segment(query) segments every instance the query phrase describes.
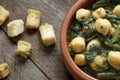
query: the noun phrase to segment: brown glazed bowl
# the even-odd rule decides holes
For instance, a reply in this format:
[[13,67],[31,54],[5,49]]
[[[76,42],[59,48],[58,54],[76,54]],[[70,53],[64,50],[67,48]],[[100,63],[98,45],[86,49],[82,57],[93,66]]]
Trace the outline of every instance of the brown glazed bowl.
[[68,12],[65,18],[64,19],[61,29],[60,40],[60,44],[62,52],[62,53],[64,60],[66,66],[68,70],[75,79],[76,80],[82,80],[80,79],[87,80],[98,80],[90,76],[81,70],[73,61],[71,56],[70,55],[68,48],[67,41],[68,29],[74,16],[75,16],[76,11],[81,8],[84,8],[92,4],[95,0],[78,0],[72,7]]

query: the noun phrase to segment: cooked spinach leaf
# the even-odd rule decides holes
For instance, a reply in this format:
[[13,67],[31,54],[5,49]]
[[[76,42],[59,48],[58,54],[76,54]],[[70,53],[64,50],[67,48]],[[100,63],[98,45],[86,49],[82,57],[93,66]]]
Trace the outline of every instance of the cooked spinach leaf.
[[93,61],[96,56],[101,54],[101,50],[100,46],[96,45],[93,45],[91,46],[89,51],[86,50],[83,54],[85,54],[85,58],[87,63],[89,64],[93,62]]

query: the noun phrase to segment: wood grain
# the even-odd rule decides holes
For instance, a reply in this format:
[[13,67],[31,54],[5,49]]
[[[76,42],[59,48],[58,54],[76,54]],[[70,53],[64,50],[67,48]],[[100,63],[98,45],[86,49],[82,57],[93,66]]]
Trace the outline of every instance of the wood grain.
[[[0,3],[0,4],[9,10],[11,14],[9,18],[5,23],[5,24],[1,26],[2,37],[4,38],[4,35],[6,38],[5,45],[7,44],[10,45],[5,47],[8,48],[7,51],[12,50],[13,57],[10,55],[4,58],[5,55],[1,57],[0,61],[6,61],[8,60],[11,66],[13,69],[12,75],[8,77],[8,80],[40,80],[48,80],[46,79],[53,80],[73,80],[73,79],[69,74],[66,69],[63,61],[61,52],[60,47],[59,41],[60,35],[60,30],[62,22],[65,16],[65,15],[69,9],[77,0],[38,0],[1,0]],[[8,22],[13,20],[16,19],[23,19],[25,23],[25,21],[27,14],[27,9],[29,8],[36,9],[41,11],[42,15],[41,16],[41,24],[43,24],[46,22],[47,22],[53,25],[54,27],[57,39],[57,41],[55,45],[50,47],[45,47],[42,43],[40,35],[38,30],[25,30],[23,34],[17,37],[13,38],[6,37],[7,36],[6,31],[7,30],[6,26]],[[16,60],[14,49],[15,49],[16,45],[16,44],[18,40],[25,40],[31,43],[32,45],[32,50],[31,55],[29,59],[23,63],[20,61],[24,61],[20,59],[22,58]],[[10,58],[8,57],[13,58],[12,59],[11,64],[8,59]],[[15,76],[15,78],[11,78],[11,76]],[[14,70],[14,68],[16,68],[19,70]],[[1,41],[5,40],[1,38]],[[33,69],[31,70],[29,71],[27,70],[29,69]],[[26,78],[28,74],[29,75],[28,78]],[[13,62],[14,64],[15,65],[11,65]],[[27,73],[24,71],[28,71],[28,72]],[[7,53],[5,52],[3,51],[3,53]],[[10,48],[13,47],[15,47],[14,48]],[[46,78],[43,77],[46,76]],[[28,69],[26,69],[27,68],[28,66]],[[35,73],[34,71],[35,68]],[[17,75],[19,74],[20,76]],[[21,78],[16,78],[19,77]],[[4,30],[4,34],[3,32]],[[22,73],[23,71],[23,75]],[[1,53],[2,55],[2,52]],[[23,65],[20,65],[21,64]],[[32,67],[33,65],[33,68]],[[25,69],[24,68],[25,66]],[[35,75],[32,75],[33,74]]]
[[0,63],[4,63],[4,62],[9,64],[10,66],[10,74],[6,80],[38,80],[38,78],[41,78],[43,80],[48,80],[48,78],[46,78],[46,76],[33,64],[31,60],[26,60],[16,55],[15,51],[16,47],[16,45],[10,41],[3,31],[1,29],[0,31]]

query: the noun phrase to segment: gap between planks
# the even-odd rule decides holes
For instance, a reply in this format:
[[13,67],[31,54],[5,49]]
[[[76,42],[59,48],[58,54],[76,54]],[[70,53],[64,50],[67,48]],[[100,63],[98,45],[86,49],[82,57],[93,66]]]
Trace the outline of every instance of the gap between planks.
[[[38,68],[43,74],[44,75],[49,79],[47,80],[51,80],[47,75],[36,63],[29,57],[28,59],[37,67],[35,68]],[[16,42],[9,37],[8,36],[6,31],[2,28],[0,28],[11,41],[17,46]]]

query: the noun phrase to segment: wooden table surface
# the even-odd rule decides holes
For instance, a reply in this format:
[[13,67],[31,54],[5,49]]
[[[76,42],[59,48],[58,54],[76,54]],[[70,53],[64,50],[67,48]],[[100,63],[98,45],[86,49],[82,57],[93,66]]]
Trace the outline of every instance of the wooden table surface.
[[[65,66],[63,60],[60,48],[60,42],[59,44],[60,36],[60,30],[62,22],[65,16],[65,15],[70,8],[77,0],[0,0],[0,4],[10,11],[10,16],[8,20],[1,26],[0,27],[0,63],[4,63],[5,62],[9,64],[10,68],[10,75],[6,78],[3,80],[73,80],[72,76],[70,75]],[[6,33],[7,28],[6,27],[7,23],[15,19],[23,19],[24,21],[25,22],[27,10],[29,8],[36,9],[41,11],[42,15],[41,16],[41,24],[43,24],[46,22],[47,22],[53,25],[54,27],[57,39],[57,41],[55,45],[50,47],[45,47],[42,43],[40,35],[38,30],[25,30],[23,34],[14,38],[9,38]],[[31,43],[32,44],[32,48],[31,55],[26,61],[25,59],[21,57],[16,55],[15,51],[16,47],[16,44],[18,40],[25,40]]]

